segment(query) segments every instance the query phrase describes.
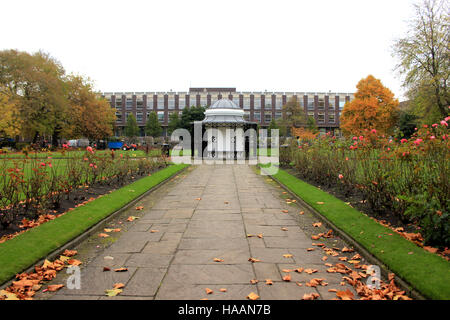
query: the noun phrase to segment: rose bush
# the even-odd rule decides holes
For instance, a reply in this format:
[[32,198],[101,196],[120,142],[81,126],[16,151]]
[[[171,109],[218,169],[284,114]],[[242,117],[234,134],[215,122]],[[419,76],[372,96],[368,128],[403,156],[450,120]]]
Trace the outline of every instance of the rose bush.
[[366,200],[372,211],[382,214],[392,213],[405,222],[413,222],[420,226],[425,243],[445,247],[450,247],[449,180],[450,172],[448,128],[449,117],[439,123],[417,129],[410,139],[397,139],[379,135],[375,129],[367,128],[364,135],[347,139],[337,139],[329,134],[301,143],[300,146],[293,144],[279,155],[298,172],[299,176],[323,186],[339,186],[345,196],[358,192]]

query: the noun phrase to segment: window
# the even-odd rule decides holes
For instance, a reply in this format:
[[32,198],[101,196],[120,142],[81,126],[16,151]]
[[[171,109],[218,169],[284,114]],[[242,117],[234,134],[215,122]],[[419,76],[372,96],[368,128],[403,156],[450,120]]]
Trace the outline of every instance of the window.
[[254,96],[254,109],[261,109],[261,99],[260,95],[259,97]]
[[308,97],[307,108],[309,110],[314,110],[315,108],[314,101],[314,97]]
[[318,110],[324,110],[325,108],[325,101],[324,97],[322,97],[318,99]]
[[122,112],[116,112],[116,122],[121,122],[122,120]]
[[164,109],[164,96],[160,96],[160,94],[157,98],[157,109]]
[[264,122],[269,123],[272,121],[272,114],[270,113],[265,113],[264,116]]
[[329,96],[329,110],[334,110],[335,108],[335,97],[333,96]]
[[333,114],[328,114],[328,121],[331,125],[332,122],[334,125],[335,121],[335,115]]
[[308,112],[308,116],[311,117],[315,118],[314,117],[314,112]]
[[128,110],[132,109],[132,98],[126,98],[126,109]]
[[325,114],[323,113],[318,113],[318,115],[317,122],[320,123],[325,123]]
[[346,102],[344,98],[342,97],[340,97],[339,100],[339,109],[341,110],[343,109]]
[[249,111],[245,111],[244,114],[244,120],[249,121],[250,117],[250,112]]
[[265,95],[265,109],[272,109],[272,96],[270,95]]
[[186,99],[184,95],[183,96],[179,96],[179,101],[178,103],[179,109],[184,109],[186,105]]
[[143,120],[143,112],[141,111],[137,111],[136,114],[136,118],[137,122],[142,122]]
[[128,112],[130,111],[126,112],[126,121],[131,114],[132,114],[132,112]]
[[168,109],[175,109],[175,97],[173,96],[169,96],[168,99]]
[[281,110],[282,108],[282,99],[281,97],[277,97],[276,100],[276,109]]
[[147,109],[153,109],[153,97],[152,95],[148,95],[147,98]]
[[240,107],[240,100],[239,95],[233,95],[233,99],[232,99],[235,104]]
[[163,111],[158,111],[157,113],[159,123],[160,122],[164,122],[164,113]]
[[279,119],[282,118],[282,112],[275,112],[275,119]]
[[116,108],[121,108],[122,106],[122,99],[120,98],[116,98],[115,102],[116,106]]
[[250,98],[248,97],[244,97],[243,101],[244,107],[245,110],[249,110],[250,108]]
[[142,111],[143,107],[143,100],[137,100],[136,104],[137,103],[136,107],[137,109],[141,109]]
[[207,106],[207,97],[205,96],[201,96],[200,101],[200,106],[204,107]]
[[197,105],[196,100],[196,95],[190,95],[189,100],[189,106],[195,106]]
[[255,121],[260,122],[261,120],[261,112],[257,111],[255,112],[254,113],[254,119]]

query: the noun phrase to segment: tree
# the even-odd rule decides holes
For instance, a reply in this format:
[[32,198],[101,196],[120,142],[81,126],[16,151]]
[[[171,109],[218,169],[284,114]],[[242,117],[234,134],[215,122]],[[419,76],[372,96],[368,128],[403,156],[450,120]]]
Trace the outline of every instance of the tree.
[[412,101],[414,106],[422,116],[426,116],[436,111],[432,110],[436,108],[439,119],[445,117],[449,114],[450,96],[447,87],[447,82],[449,78],[449,73],[450,53],[449,49],[450,33],[450,20],[448,2],[440,0],[425,0],[414,5],[415,9],[415,16],[410,22],[409,30],[407,36],[395,42],[393,53],[400,61],[397,67],[400,75],[404,76],[404,85],[408,90],[407,94]]
[[197,106],[198,107],[194,107],[184,108],[182,113],[181,116],[181,121],[180,126],[185,129],[189,131],[191,135],[192,138],[194,135],[192,124],[195,121],[202,121],[205,117],[205,107]]
[[268,127],[268,137],[271,137],[271,132],[272,128],[273,130],[278,129],[279,131],[279,128],[275,120],[276,119],[272,119]]
[[92,88],[92,84],[89,80],[79,76],[69,75],[66,80],[68,88],[68,96],[70,107],[69,112],[70,116],[63,130],[63,135],[68,138],[74,138],[85,137],[92,140],[99,140],[111,136],[113,132],[113,126],[115,119],[115,112],[106,99],[100,97],[100,95],[94,92]]
[[370,75],[368,77],[359,81],[355,95],[355,99],[345,104],[340,121],[343,132],[347,135],[355,135],[364,134],[366,129],[376,129],[379,134],[391,134],[398,118],[399,104],[398,100],[394,98],[394,94],[387,88],[383,86],[380,80]]
[[124,129],[124,133],[128,138],[132,139],[138,136],[140,131],[138,126],[137,123],[136,119],[133,114],[131,114],[127,117],[126,122],[126,124]]
[[145,133],[150,136],[154,137],[159,137],[162,133],[162,128],[158,120],[157,113],[153,111],[149,114],[149,118],[147,120],[145,127]]
[[65,71],[59,62],[46,53],[38,52],[31,55],[27,53],[14,50],[5,50],[0,52],[0,85],[7,89],[15,103],[17,111],[15,120],[20,122],[21,126],[21,134],[26,138],[32,139],[35,143],[40,135],[52,135],[55,144],[67,118],[68,104],[64,77]]
[[0,87],[0,137],[5,137],[14,138],[15,136],[20,134],[20,122],[16,121],[17,117],[16,112],[17,114],[17,107],[12,99],[12,98],[4,88]]
[[171,135],[174,130],[181,127],[181,121],[177,112],[175,112],[169,115],[168,130],[167,129],[168,135]]
[[415,131],[415,129],[418,125],[418,117],[414,114],[407,110],[404,110],[400,112],[398,124],[398,130],[397,137],[400,138],[404,138],[409,139]]
[[283,111],[286,117],[278,119],[277,124],[280,130],[280,136],[289,136],[292,127],[298,128],[307,126],[308,122],[308,118],[304,110],[295,96],[292,96],[288,101],[283,107]]

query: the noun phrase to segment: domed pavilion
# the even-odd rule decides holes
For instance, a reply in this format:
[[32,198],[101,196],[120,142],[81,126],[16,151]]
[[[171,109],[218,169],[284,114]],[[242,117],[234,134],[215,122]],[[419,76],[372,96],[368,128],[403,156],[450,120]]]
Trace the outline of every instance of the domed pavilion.
[[[256,130],[257,123],[244,120],[244,111],[231,100],[227,99],[220,99],[211,105],[205,112],[205,119],[201,121],[203,142],[202,144],[203,158],[216,160],[231,159],[244,159],[248,158],[250,143],[249,145],[250,138],[247,130],[251,128]],[[256,136],[254,136],[255,142],[252,146],[256,152]]]

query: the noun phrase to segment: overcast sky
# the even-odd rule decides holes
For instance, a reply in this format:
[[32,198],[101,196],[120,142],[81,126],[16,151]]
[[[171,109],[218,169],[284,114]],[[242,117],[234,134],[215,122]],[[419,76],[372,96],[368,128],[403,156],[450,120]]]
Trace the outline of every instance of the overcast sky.
[[401,81],[393,70],[397,61],[390,55],[393,40],[403,36],[407,29],[406,21],[413,15],[412,0],[364,0],[252,1],[248,0],[208,1],[155,1],[45,0],[33,1],[16,0],[1,2],[2,16],[0,20],[0,49],[12,48],[32,52],[40,49],[49,53],[61,62],[67,71],[91,77],[98,91],[187,91],[190,86],[235,87],[240,91],[354,92],[358,81],[371,73],[378,78],[400,98],[402,93]]

